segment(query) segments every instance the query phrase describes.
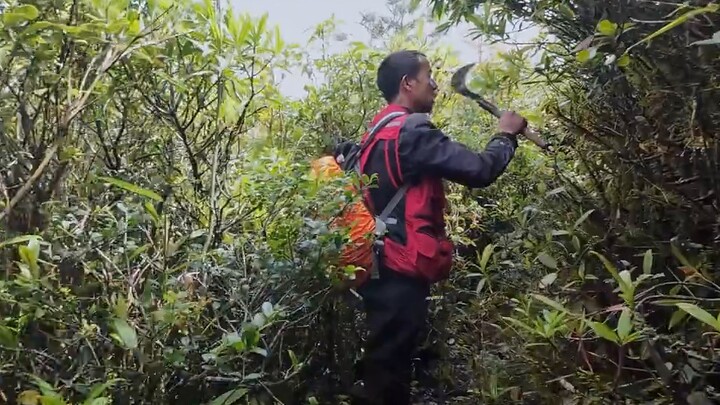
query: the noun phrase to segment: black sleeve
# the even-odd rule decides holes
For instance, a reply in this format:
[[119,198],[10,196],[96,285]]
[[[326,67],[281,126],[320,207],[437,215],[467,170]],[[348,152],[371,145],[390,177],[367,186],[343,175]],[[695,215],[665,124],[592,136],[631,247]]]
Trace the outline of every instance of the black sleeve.
[[502,174],[513,157],[518,144],[514,138],[501,133],[495,135],[488,143],[484,151],[479,153],[473,152],[463,144],[453,141],[431,123],[426,115],[414,114],[407,118],[400,133],[398,148],[401,169],[403,176],[412,178],[426,174],[433,174],[457,183],[471,187],[485,187],[491,184]]

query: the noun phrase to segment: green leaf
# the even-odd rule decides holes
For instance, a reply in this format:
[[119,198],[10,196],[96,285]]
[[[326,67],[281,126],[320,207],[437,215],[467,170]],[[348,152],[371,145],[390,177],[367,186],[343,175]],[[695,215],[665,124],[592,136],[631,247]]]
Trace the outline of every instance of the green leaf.
[[238,352],[243,352],[246,348],[246,344],[242,337],[237,334],[238,333],[233,332],[225,336],[226,344],[231,347]]
[[595,47],[590,47],[590,48],[582,50],[578,53],[576,57],[578,62],[583,63],[587,62],[593,58],[594,58],[597,52],[597,48]]
[[55,394],[49,396],[45,395],[40,398],[40,404],[43,405],[68,405],[59,394]]
[[151,202],[147,201],[144,204],[144,206],[147,212],[148,212],[155,222],[155,223],[159,223],[160,219],[159,215],[156,210],[154,205]]
[[533,298],[547,305],[552,308],[564,313],[570,313],[563,305],[556,301],[543,295],[532,293],[534,294],[530,294]]
[[618,337],[613,330],[609,328],[606,324],[592,321],[588,324],[598,336],[613,342],[618,343]]
[[85,405],[110,405],[111,403],[111,399],[107,397],[99,397],[85,403]]
[[39,388],[43,396],[49,397],[53,397],[58,395],[55,390],[53,386],[51,386],[48,382],[41,378],[32,374],[30,377],[33,381],[35,385]]
[[113,320],[113,324],[114,328],[123,344],[127,349],[136,349],[138,345],[137,335],[135,329],[128,324],[128,322],[122,319],[117,318]]
[[601,254],[595,251],[590,251],[590,253],[594,255],[600,259],[606,269],[613,277],[618,283],[625,292],[627,286],[624,286],[624,281],[620,276],[615,266],[606,258]]
[[489,244],[487,245],[486,245],[483,251],[480,261],[480,266],[483,271],[485,270],[488,262],[494,251],[495,247],[493,244]]
[[689,268],[695,268],[676,245],[675,243],[671,243],[670,248],[671,246],[671,251],[673,254],[683,266],[685,266]]
[[[679,299],[658,299],[652,301],[653,305],[662,306],[675,306],[679,303],[683,303],[686,301]],[[671,296],[677,294],[677,290],[676,292],[671,292]],[[678,286],[682,287],[682,284]]]
[[590,51],[586,49],[578,52],[576,59],[577,61],[583,63],[587,62],[590,58]]
[[248,392],[248,390],[244,388],[237,388],[223,394],[216,398],[211,401],[209,405],[231,405],[237,402],[245,396]]
[[18,395],[17,400],[18,405],[37,405],[42,395],[38,391],[32,390],[25,390]]
[[550,273],[546,275],[541,279],[539,288],[543,289],[551,285],[556,281],[557,277],[557,273]]
[[113,312],[116,317],[122,319],[127,319],[129,307],[127,300],[123,296],[119,296],[115,303],[113,307]]
[[628,307],[624,307],[620,316],[618,323],[617,330],[617,334],[619,337],[621,342],[625,342],[627,338],[632,330],[632,313]]
[[0,248],[11,245],[18,244],[29,241],[34,239],[41,240],[43,239],[40,236],[36,235],[22,235],[10,239],[5,241],[0,242]]
[[571,18],[575,18],[575,14],[571,7],[563,2],[562,4],[558,5],[558,11],[563,15],[566,17]]
[[695,318],[711,326],[720,332],[720,322],[714,317],[709,313],[703,309],[693,304],[687,303],[678,303],[675,305]]
[[162,197],[158,194],[151,190],[143,188],[120,179],[109,177],[100,176],[99,178],[115,186],[131,192],[145,197],[150,198],[156,201],[162,201]]
[[141,29],[140,23],[139,19],[134,19],[128,22],[127,31],[131,36],[135,36],[139,34]]
[[680,323],[688,314],[687,312],[680,309],[678,309],[672,315],[667,328],[671,329]]
[[579,238],[575,235],[573,235],[572,240],[572,244],[576,251],[580,251],[581,247]]
[[674,20],[659,29],[636,43],[627,48],[626,53],[638,45],[648,42],[657,37],[664,34],[694,17],[698,15],[710,12],[716,12],[720,9],[720,5],[713,3],[701,8],[698,8],[681,15]]
[[293,350],[289,349],[287,351],[291,361],[291,365],[292,364],[294,368],[297,368],[299,364],[299,361],[296,355]]
[[629,66],[629,65],[631,61],[630,56],[626,54],[622,54],[617,60],[616,64],[620,67],[624,67]]
[[82,405],[96,405],[109,404],[110,400],[105,397],[100,397],[100,395],[116,383],[123,380],[116,378],[111,380],[100,383],[94,385],[85,399]]
[[421,4],[421,0],[410,0],[409,4],[408,5],[408,9],[410,12],[414,12],[419,8],[417,7]]
[[35,278],[39,278],[39,266],[38,262],[39,256],[39,243],[36,237],[29,240],[29,241],[27,246],[21,246],[17,249],[22,262],[28,266],[32,277]]
[[17,25],[24,22],[36,19],[39,15],[39,11],[35,6],[28,4],[6,10],[2,13],[3,23],[9,26]]
[[632,286],[632,276],[629,270],[624,270],[619,273],[619,277],[628,288],[628,291],[631,291],[635,289],[631,288]]
[[265,325],[267,320],[265,316],[264,315],[260,313],[256,313],[253,317],[252,322],[253,325],[259,329],[262,329]]
[[476,287],[476,294],[478,294],[478,295],[483,291],[484,287],[486,284],[487,280],[486,278],[482,278],[478,283]]
[[649,249],[645,252],[643,260],[643,273],[649,275],[651,274],[652,270],[653,260],[653,256],[652,251],[653,250]]
[[604,35],[609,36],[611,36],[615,34],[617,30],[618,25],[606,19],[601,21],[600,21],[597,26],[597,31]]
[[266,26],[269,15],[266,11],[260,18],[256,27],[256,32],[258,36],[262,35],[265,31]]
[[575,229],[581,224],[596,210],[592,209],[591,209],[586,212],[577,220],[576,221],[573,226],[573,229]]
[[243,381],[248,381],[257,380],[263,377],[263,374],[261,373],[250,373],[243,378]]
[[557,263],[554,258],[552,258],[549,254],[545,252],[541,252],[538,256],[537,258],[541,263],[547,267],[552,269],[557,270]]
[[534,329],[523,322],[514,318],[510,317],[502,317],[502,319],[519,327],[527,331],[532,334],[536,334],[537,333]]
[[582,279],[584,280],[586,276],[585,271],[586,273],[585,266],[585,261],[583,261],[579,264],[578,269],[578,276]]
[[264,357],[267,357],[268,354],[266,349],[258,347],[255,347],[249,350],[251,351],[249,352],[258,354]]
[[11,329],[4,325],[0,325],[0,345],[1,345],[7,348],[15,348],[17,345],[17,339],[15,333]]

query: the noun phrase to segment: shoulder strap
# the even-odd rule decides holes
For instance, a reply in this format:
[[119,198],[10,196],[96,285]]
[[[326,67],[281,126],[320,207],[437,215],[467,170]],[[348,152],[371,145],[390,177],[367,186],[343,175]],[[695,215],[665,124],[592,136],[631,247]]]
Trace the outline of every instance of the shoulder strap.
[[[379,216],[375,216],[375,231],[374,229],[375,240],[373,243],[373,264],[370,273],[370,278],[377,279],[379,276],[379,264],[381,260],[382,252],[384,244],[383,240],[387,229],[387,225],[397,223],[397,219],[389,216],[398,204],[404,195],[408,187],[408,183],[404,183],[397,191],[390,201],[383,210]],[[365,150],[372,144],[377,132],[394,119],[405,114],[404,112],[393,112],[383,117],[370,131],[365,141],[360,145],[359,152],[353,157],[355,161],[351,163],[358,175],[362,175],[360,168],[360,159]],[[366,203],[366,209],[370,209]]]
[[381,129],[391,121],[396,118],[403,115],[407,114],[406,112],[396,111],[386,115],[378,121],[378,123],[371,129],[365,142],[361,146],[361,150],[364,150],[372,141],[377,133]]
[[[355,169],[358,174],[361,175],[360,166],[360,157],[365,149],[370,145],[371,145],[377,132],[394,119],[405,114],[404,112],[393,112],[383,117],[371,130],[365,142],[361,144],[360,151],[357,155],[358,157],[355,163]],[[389,216],[403,197],[408,187],[407,182],[399,188],[391,200],[382,211],[380,215],[376,217],[376,223],[379,222],[379,227],[382,228],[383,234],[386,227],[385,224],[397,222],[394,218],[389,218]],[[376,226],[376,231],[380,230]]]
[[365,141],[361,143],[359,152],[352,158],[355,160],[351,165],[358,174],[358,175],[362,175],[360,168],[360,160],[363,153],[372,142],[379,131],[392,120],[398,117],[407,114],[403,112],[393,112],[383,116],[370,131]]
[[[404,183],[396,192],[380,214],[381,215],[376,216],[376,221],[375,233],[376,237],[382,237],[387,229],[387,224],[391,225],[397,223],[397,218],[390,218],[390,215],[395,208],[404,196],[409,186],[408,183]],[[407,113],[399,112],[394,112],[389,114],[381,119],[368,136],[365,143],[362,145],[360,155],[366,146],[370,145],[375,135],[381,127],[385,125],[393,119]],[[359,160],[356,169],[360,175]]]

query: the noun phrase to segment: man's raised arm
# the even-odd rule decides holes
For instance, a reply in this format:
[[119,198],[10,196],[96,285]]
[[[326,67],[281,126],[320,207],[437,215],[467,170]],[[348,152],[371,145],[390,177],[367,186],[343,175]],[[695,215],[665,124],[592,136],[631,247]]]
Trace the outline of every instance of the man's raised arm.
[[427,116],[420,114],[414,114],[407,118],[400,136],[398,153],[400,157],[401,170],[406,178],[418,175],[436,175],[457,183],[472,187],[485,187],[491,184],[502,174],[513,157],[517,146],[516,135],[522,131],[528,123],[516,113],[505,113],[501,118],[498,133],[492,137],[482,152],[474,152],[461,143],[453,141],[431,123]]

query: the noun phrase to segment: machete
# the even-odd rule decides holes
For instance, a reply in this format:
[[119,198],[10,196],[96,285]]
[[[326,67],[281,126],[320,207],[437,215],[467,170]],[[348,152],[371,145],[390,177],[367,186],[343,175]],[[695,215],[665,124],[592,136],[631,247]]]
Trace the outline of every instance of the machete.
[[[467,74],[477,63],[471,63],[462,67],[455,72],[451,79],[451,87],[458,93],[473,100],[482,108],[496,117],[500,119],[502,112],[498,107],[484,99],[483,97],[478,94],[473,92],[467,88],[466,81]],[[538,133],[526,127],[523,133],[524,136],[545,151],[551,151],[551,145],[542,139]]]

